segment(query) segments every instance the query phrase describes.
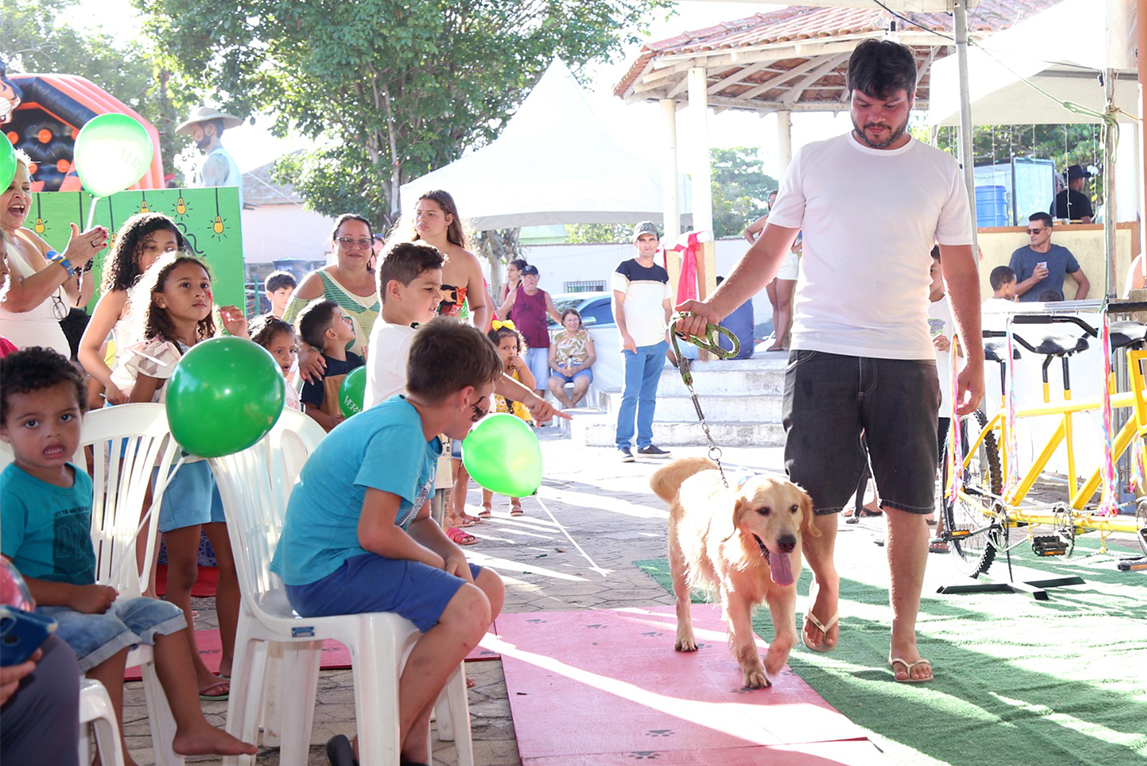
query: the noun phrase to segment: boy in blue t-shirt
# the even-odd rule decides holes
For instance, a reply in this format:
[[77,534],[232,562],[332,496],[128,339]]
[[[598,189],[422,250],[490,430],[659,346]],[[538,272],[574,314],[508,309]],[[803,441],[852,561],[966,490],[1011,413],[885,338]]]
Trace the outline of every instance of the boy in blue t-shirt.
[[335,301],[327,300],[311,304],[300,314],[297,323],[299,337],[311,346],[322,350],[325,363],[324,371],[320,379],[304,382],[300,397],[306,413],[328,432],[345,419],[340,407],[339,389],[346,375],[355,369],[364,365],[363,357],[346,350],[355,339],[352,321]]
[[292,607],[304,617],[391,611],[411,621],[424,634],[413,648],[400,679],[399,700],[402,763],[411,765],[427,763],[430,711],[452,672],[479,642],[504,601],[504,584],[494,572],[467,563],[462,551],[430,517],[428,500],[433,491],[436,462],[443,450],[438,434],[461,440],[490,409],[490,397],[503,366],[495,348],[479,330],[449,318],[435,318],[417,330],[408,356],[406,396],[395,396],[349,419],[321,442],[305,464],[289,499],[283,530],[270,568],[283,579]]
[[[40,612],[59,623],[55,635],[74,649],[82,672],[105,685],[122,727],[123,684],[127,653],[138,644],[154,644],[155,666],[178,727],[172,745],[176,754],[254,755],[257,749],[209,725],[201,711],[182,609],[174,605],[149,598],[119,598],[115,588],[95,583],[95,556],[90,533],[93,491],[92,478],[69,462],[78,447],[87,386],[81,373],[65,357],[50,349],[32,347],[0,359],[0,438],[11,446],[15,460],[0,473],[0,553],[21,571]],[[125,763],[134,764],[123,741]]]

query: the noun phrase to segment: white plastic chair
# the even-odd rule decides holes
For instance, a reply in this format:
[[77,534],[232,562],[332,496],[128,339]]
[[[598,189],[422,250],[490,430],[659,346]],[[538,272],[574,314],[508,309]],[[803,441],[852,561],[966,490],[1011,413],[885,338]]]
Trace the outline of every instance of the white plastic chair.
[[[143,589],[136,559],[136,543],[141,514],[155,467],[160,469],[154,490],[152,513],[145,524],[147,547],[144,557],[143,572],[150,572],[153,562],[160,505],[170,468],[178,459],[179,449],[170,435],[164,405],[139,402],[89,412],[85,418],[75,464],[86,469],[83,447],[93,447],[92,477],[94,488],[91,534],[96,556],[96,582],[115,587],[121,598],[140,596]],[[143,682],[156,764],[182,765],[185,760],[171,748],[177,728],[166,696],[155,672],[152,646],[140,645],[127,654],[127,667],[140,667]]]
[[105,688],[100,682],[90,679],[82,678],[80,684],[79,714],[80,730],[78,749],[80,764],[91,763],[91,732],[94,727],[96,735],[96,743],[101,762],[105,766],[124,766],[124,762],[119,727],[111,701]]
[[[360,763],[364,766],[396,766],[399,762],[398,680],[406,657],[421,633],[409,621],[388,612],[302,619],[293,613],[281,580],[268,569],[281,533],[290,487],[307,457],[325,434],[309,417],[292,410],[284,410],[273,431],[262,442],[243,452],[211,460],[225,509],[242,595],[227,721],[227,732],[246,741],[254,741],[260,708],[273,704],[281,719],[280,760],[285,764],[307,763],[323,639],[335,639],[348,647],[352,660]],[[451,677],[436,709],[440,740],[455,737],[460,766],[473,766],[464,672],[461,664]],[[268,664],[268,655],[277,656],[281,650],[282,659]],[[257,651],[260,643],[275,651]],[[249,755],[238,761],[251,764]]]

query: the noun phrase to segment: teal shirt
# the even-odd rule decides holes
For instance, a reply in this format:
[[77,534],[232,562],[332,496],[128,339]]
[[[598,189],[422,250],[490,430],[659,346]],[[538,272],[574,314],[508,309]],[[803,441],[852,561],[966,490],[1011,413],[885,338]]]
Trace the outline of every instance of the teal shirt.
[[316,582],[336,571],[345,560],[367,552],[358,543],[358,523],[367,487],[387,492],[402,498],[395,524],[404,526],[421,508],[433,491],[436,463],[443,450],[439,437],[426,441],[419,412],[399,395],[343,421],[321,441],[302,469],[291,494],[281,536],[270,568],[288,585],[299,586]]
[[93,486],[90,476],[69,463],[74,476],[73,485],[68,488],[58,487],[31,476],[13,463],[7,466],[0,475],[0,553],[12,560],[17,569],[26,577],[81,586],[93,584],[96,562],[91,536],[91,510],[93,499]]

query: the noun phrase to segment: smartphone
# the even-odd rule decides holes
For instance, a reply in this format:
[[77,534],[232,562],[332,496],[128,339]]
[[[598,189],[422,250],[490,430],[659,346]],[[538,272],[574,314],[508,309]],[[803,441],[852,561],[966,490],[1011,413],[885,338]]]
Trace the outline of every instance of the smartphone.
[[0,666],[7,667],[20,664],[28,660],[56,630],[57,624],[55,620],[36,613],[0,605]]
[[1045,269],[1047,268],[1047,262],[1038,262],[1037,264],[1037,268],[1041,267]]

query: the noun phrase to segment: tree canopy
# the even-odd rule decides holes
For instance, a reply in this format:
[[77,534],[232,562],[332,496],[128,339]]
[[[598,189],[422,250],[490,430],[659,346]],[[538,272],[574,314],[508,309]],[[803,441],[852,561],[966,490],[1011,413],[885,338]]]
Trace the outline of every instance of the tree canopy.
[[769,191],[779,188],[777,180],[765,174],[763,162],[757,150],[744,147],[726,148],[711,148],[710,153],[714,234],[716,238],[739,237],[747,225],[766,213],[766,199]]
[[165,173],[178,173],[173,160],[187,141],[174,137],[174,128],[183,105],[184,92],[140,42],[116,37],[77,25],[76,0],[4,0],[3,11],[0,15],[0,56],[4,59],[10,73],[26,72],[81,75],[133,109],[153,124],[160,133],[160,143]]
[[612,57],[667,0],[474,0],[464,3],[435,0],[359,0],[355,2],[278,0],[133,0],[148,16],[148,29],[172,64],[221,107],[241,116],[257,111],[275,116],[275,132],[299,131],[316,141],[316,150],[281,167],[281,180],[292,181],[311,207],[325,214],[359,212],[384,225],[394,222],[400,184],[456,159],[465,148],[480,146],[492,140],[553,57],[559,56],[576,71],[586,62]]

